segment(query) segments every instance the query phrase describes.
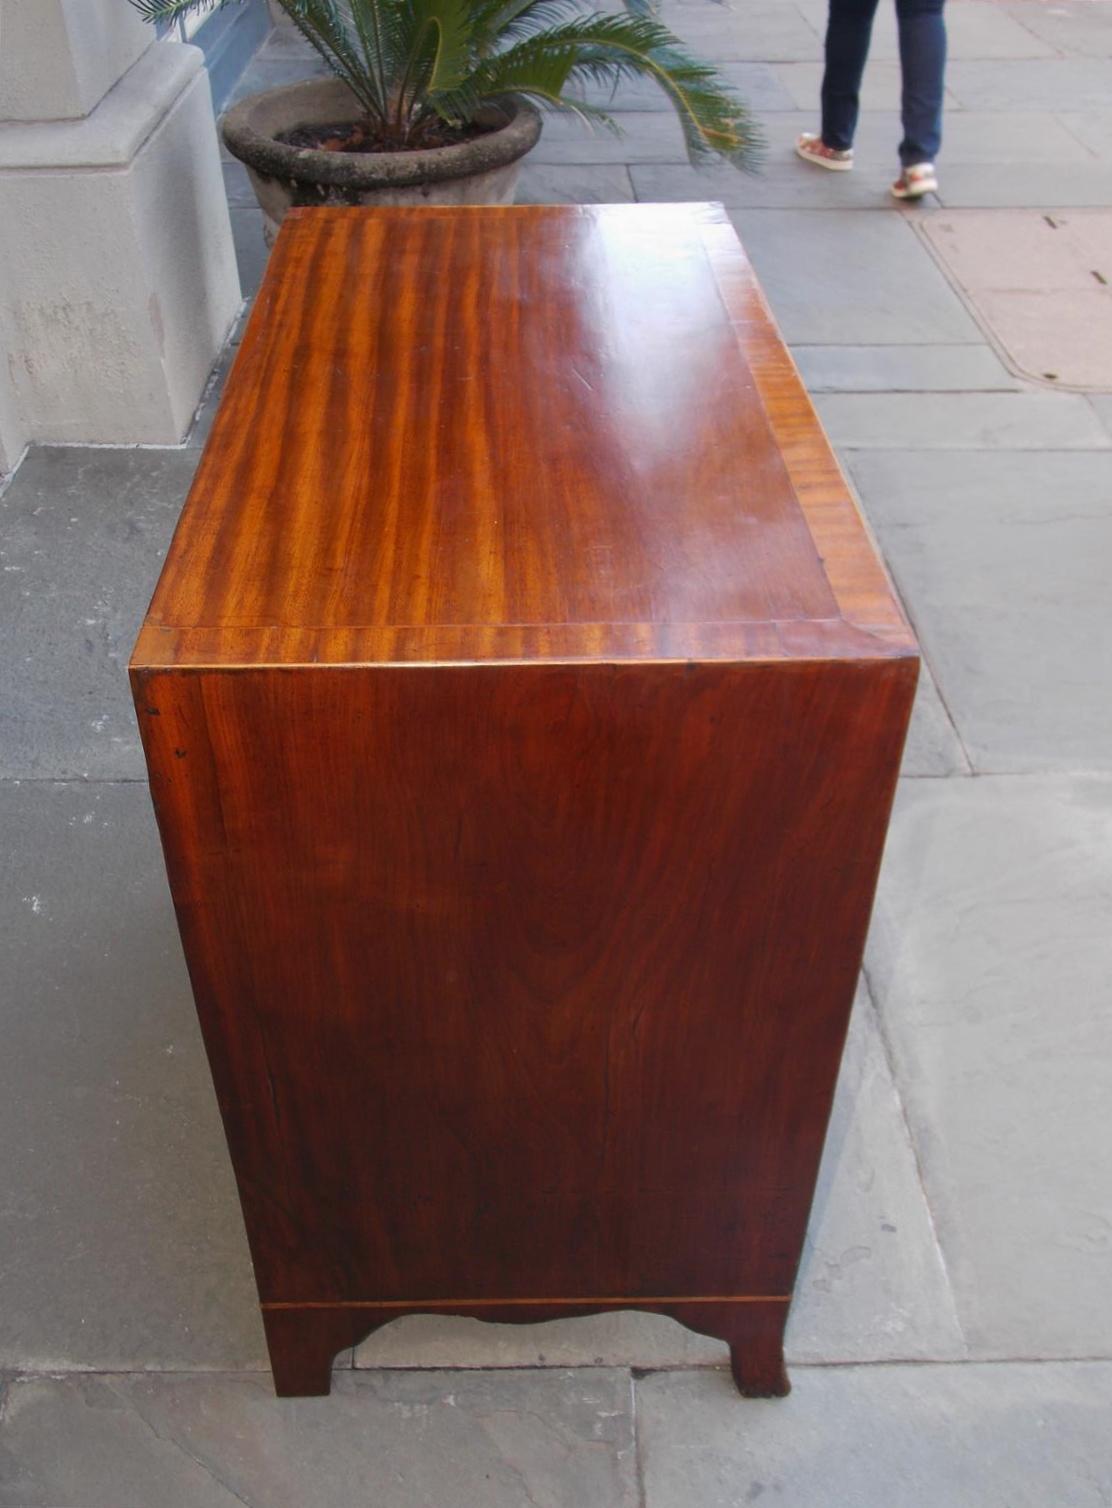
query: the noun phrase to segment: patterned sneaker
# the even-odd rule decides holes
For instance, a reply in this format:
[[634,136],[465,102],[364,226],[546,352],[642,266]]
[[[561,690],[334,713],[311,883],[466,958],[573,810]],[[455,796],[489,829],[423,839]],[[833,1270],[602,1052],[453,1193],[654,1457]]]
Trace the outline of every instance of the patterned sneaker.
[[898,200],[918,199],[928,193],[937,192],[939,186],[934,163],[926,162],[905,167],[900,176],[891,186],[891,193]]
[[837,150],[826,145],[818,133],[802,133],[795,143],[795,151],[804,160],[826,169],[834,171],[849,171],[853,165],[853,150]]

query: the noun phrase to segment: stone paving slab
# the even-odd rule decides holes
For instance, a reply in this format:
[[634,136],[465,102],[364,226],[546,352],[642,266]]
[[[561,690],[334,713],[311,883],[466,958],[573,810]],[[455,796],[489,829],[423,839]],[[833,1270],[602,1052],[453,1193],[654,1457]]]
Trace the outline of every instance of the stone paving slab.
[[[817,112],[823,72],[820,49],[815,49],[815,61],[803,61],[779,64],[774,67],[774,75],[791,100],[791,109]],[[898,62],[872,61],[866,71],[860,95],[860,108],[863,113],[883,111],[892,116],[898,116],[901,94],[901,77]],[[989,105],[976,98],[959,102],[948,86],[945,97],[949,105],[966,104],[971,109],[1007,108],[1021,111],[1024,107],[1022,101],[998,107]],[[1017,65],[1012,64],[998,65],[984,63],[965,65],[971,67],[1002,67],[1006,70]],[[1069,95],[1063,91],[1062,100],[1068,104]],[[1053,109],[1054,105],[1045,105],[1040,108]]]
[[[1093,166],[1094,154],[1061,119],[1049,113],[1021,112],[990,112],[950,110],[943,119],[944,141],[939,170],[947,180],[954,164],[997,165],[1071,163],[1077,166]],[[838,175],[810,168],[794,157],[793,144],[800,131],[817,129],[817,95],[810,109],[770,117],[766,123],[770,139],[812,179],[824,177],[847,185],[862,167],[879,165],[890,171],[895,162],[901,129],[897,111],[862,113],[854,140],[854,173]],[[982,173],[982,181],[989,184],[992,175]]]
[[[782,66],[758,62],[723,61],[716,64],[717,71],[736,90],[751,109],[757,112],[772,112],[799,108],[781,78]],[[672,112],[674,108],[665,92],[652,80],[642,78],[624,82],[615,90],[609,86],[589,86],[583,90],[582,97],[610,111],[617,112],[650,110]]]
[[237,204],[230,207],[230,218],[242,292],[245,298],[250,298],[256,293],[262,278],[269,254],[264,240],[262,214],[254,202]]
[[1046,40],[1058,52],[1068,51],[1083,57],[1112,57],[1112,5],[1106,0],[1056,0],[1049,6],[1042,0],[1009,0],[1005,7],[1006,12],[1032,34]]
[[726,1368],[729,1361],[728,1348],[720,1341],[696,1333],[665,1316],[631,1311],[555,1320],[544,1324],[496,1324],[469,1318],[416,1314],[393,1321],[354,1348],[355,1369],[436,1369],[634,1367],[648,1369],[701,1367]]
[[1043,451],[1108,449],[1110,437],[1083,395],[1040,391],[1008,393],[885,393],[816,395],[816,406],[825,427],[839,449],[913,449]]
[[[1075,113],[1072,102],[1066,100],[1060,107],[1059,119],[1064,127],[1080,141],[1093,156],[1108,160],[1112,159],[1112,107],[1079,113]],[[1086,0],[1087,5],[1093,0]]]
[[523,165],[515,202],[523,204],[632,202],[634,195],[628,168],[621,164],[552,165],[529,162]]
[[791,352],[810,393],[1018,391],[1023,382],[1008,370],[989,346],[958,345],[954,346],[852,346],[796,345]]
[[919,680],[902,765],[902,774],[907,777],[933,777],[970,774],[971,767],[951,718],[939,693],[936,682],[924,656],[921,661]]
[[[639,138],[647,113],[631,116],[629,137],[604,139],[584,132],[570,140],[565,129],[558,140],[566,145],[566,159],[621,161],[624,143],[639,198],[644,200],[715,199],[742,206],[826,209],[868,208],[932,223],[927,204],[900,208],[892,202],[888,189],[898,169],[899,122],[894,114],[863,115],[855,144],[855,168],[848,174],[827,173],[802,163],[793,150],[800,131],[817,129],[817,96],[815,110],[761,115],[767,148],[760,173],[745,175],[725,166],[691,169],[677,129],[667,116],[673,136],[651,127]],[[1112,162],[1099,162],[1055,117],[954,113],[948,120],[939,197],[930,196],[929,206],[971,204],[1093,206],[1112,201]],[[535,150],[554,159],[557,144],[544,145]]]
[[756,1503],[799,1508],[1061,1508],[1104,1508],[1112,1498],[1112,1461],[1107,1428],[1112,1402],[1112,1364],[1027,1364],[800,1369],[789,1399],[739,1404],[722,1374],[666,1372],[637,1384],[638,1441],[647,1508],[744,1508]]
[[[996,1],[962,0],[950,5],[946,12],[948,59],[1024,59],[1056,56],[1057,49],[1053,41],[1041,36]],[[880,61],[899,61],[895,6],[881,5],[876,12],[869,51],[870,67]],[[820,35],[824,35],[827,10],[826,0],[800,0],[800,9]]]
[[302,57],[315,59],[318,55],[292,22],[283,17],[276,18],[273,28],[254,54],[251,63],[256,64],[284,57]]
[[196,464],[196,450],[33,448],[0,500],[0,628],[5,648],[0,660],[0,777],[142,778],[144,769],[126,675],[127,662]]
[[1081,388],[1112,387],[1112,291],[1095,287],[1091,290],[1030,293],[1007,291],[987,291],[977,296],[977,308],[1016,369],[1033,377]]
[[[854,210],[881,211],[890,219],[902,219],[903,212],[894,208],[888,188],[895,175],[895,150],[888,162],[875,162],[841,175],[807,167],[788,146],[782,143],[770,151],[760,174],[741,173],[727,166],[695,169],[686,164],[634,164],[629,171],[640,202],[681,202],[700,199],[720,201],[732,209],[770,208],[774,209],[829,210],[844,213]],[[771,140],[778,135],[773,129],[768,133]]]
[[241,320],[231,334],[211,374],[194,420],[185,442],[188,447],[201,448],[207,443],[229,374],[241,341],[243,324]]
[[[1036,211],[979,209],[935,215],[921,222],[920,231],[955,283],[961,287],[1016,369],[1030,376],[1077,387],[1112,387],[1112,213],[1108,209]],[[1109,177],[1108,201],[1112,204],[1112,165],[1099,169]]]
[[1108,452],[1026,453],[907,451],[850,452],[850,469],[975,770],[999,772],[1112,767],[1112,631],[1108,611],[1107,563],[1112,557],[1112,492]]
[[665,6],[661,13],[662,22],[676,32],[688,49],[707,61],[789,62],[821,51],[821,35],[805,17],[800,7],[787,0],[726,0],[712,5]]
[[258,92],[299,82],[310,77],[330,77],[332,72],[316,51],[310,48],[287,52],[272,51],[268,48],[256,55],[240,77],[227,99],[225,109]]
[[14,782],[0,782],[0,1268],[0,1369],[253,1367],[265,1365],[266,1355],[241,1216],[171,908],[148,793],[145,784]]
[[[964,1355],[964,1346],[898,1098],[885,1057],[867,990],[862,987],[856,1004],[787,1336],[789,1362],[948,1358]],[[666,1317],[630,1313],[564,1320],[541,1325],[492,1325],[469,1319],[419,1316],[399,1320],[377,1332],[356,1349],[356,1367],[501,1367],[619,1365],[649,1368],[727,1364],[728,1352],[722,1343],[695,1335]]]
[[5,1405],[0,1508],[229,1508],[236,1503],[253,1508],[414,1508],[418,1505],[486,1508],[634,1508],[638,1502],[629,1373],[596,1369],[586,1372],[351,1374],[335,1378],[328,1399],[277,1400],[267,1378],[247,1376],[110,1376],[18,1379],[10,1384]]
[[1112,93],[1112,60],[1101,58],[1037,59],[1022,61],[955,61],[947,67],[947,93],[960,107],[982,111],[1067,111],[1107,110]]
[[949,161],[942,157],[939,169],[939,200],[945,208],[1090,208],[1106,206],[1112,201],[1112,163],[1104,161],[1049,163],[1023,161],[997,164],[989,174],[977,165]]
[[242,205],[254,206],[258,203],[245,165],[234,159],[223,157],[221,163],[226,197],[231,208]]
[[[1010,213],[988,210],[969,210],[956,214],[937,214],[922,220],[921,231],[957,282],[975,298],[985,292],[1014,291],[1045,293],[1061,291],[1089,291],[1112,284],[1112,211],[1055,214],[1044,210]],[[1094,272],[1108,280],[1101,285]]]
[[1109,435],[1112,436],[1112,393],[1095,394],[1088,395],[1088,401],[1100,419]]
[[[1108,1302],[1109,1253],[1112,1248],[1112,1140],[1104,1133],[1112,1091],[1112,1041],[1107,1028],[1112,962],[1112,778],[1089,775],[1040,777],[903,782],[890,832],[867,956],[867,970],[896,1069],[964,1332],[974,1357],[1107,1357],[1112,1355],[1112,1307]],[[1105,1431],[1105,1447],[1112,1462],[1112,1437]]]
[[[564,166],[576,164],[627,164],[635,162],[658,162],[687,163],[688,159],[680,125],[674,111],[623,111],[619,119],[620,134],[571,116],[546,115],[540,139],[526,159],[526,166],[533,169],[538,163]],[[1078,142],[1078,151],[1086,151]]]
[[867,987],[861,986],[856,1003],[810,1221],[787,1338],[787,1352],[790,1363],[900,1359],[951,1359],[965,1356],[965,1345],[928,1206],[924,1197],[898,1091],[894,1084]]
[[[1054,35],[1040,34],[1011,8],[1006,8],[997,3],[974,3],[970,0],[950,5],[946,13],[947,53],[950,61],[977,60],[1018,60],[1051,58],[1060,50]],[[895,26],[887,34],[895,42]],[[898,58],[898,50],[891,55]]]
[[[792,344],[984,344],[982,333],[902,213],[887,210],[878,212],[752,209],[734,207],[729,210],[786,339]],[[816,247],[821,245],[821,295],[816,297]],[[636,180],[641,170],[634,166],[630,171]],[[908,298],[908,287],[915,287],[915,298]]]
[[[1062,120],[1050,114],[953,112],[946,118],[944,156],[947,179],[955,164],[995,165],[1072,163],[1077,168],[1091,169],[1098,164],[1094,154]],[[856,169],[850,174],[830,174],[803,165],[794,153],[794,143],[801,131],[817,129],[817,95],[810,110],[758,111],[768,150],[761,176],[782,175],[789,169],[810,191],[856,198],[854,187],[860,178],[880,169],[879,185],[885,190],[894,173],[901,130],[895,113],[875,112],[861,116],[854,144]],[[679,123],[671,111],[625,111],[620,114],[621,136],[599,128],[592,129],[574,118],[547,115],[540,141],[528,158],[528,162],[688,163]],[[235,178],[230,181],[230,193],[240,202],[244,186]],[[225,164],[227,171],[239,165]]]

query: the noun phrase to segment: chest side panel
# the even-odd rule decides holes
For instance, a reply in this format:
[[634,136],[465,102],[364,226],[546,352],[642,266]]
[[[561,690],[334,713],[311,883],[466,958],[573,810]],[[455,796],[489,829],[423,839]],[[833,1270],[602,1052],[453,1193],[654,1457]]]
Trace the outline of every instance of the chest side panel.
[[914,681],[913,660],[865,663],[371,668],[139,673],[135,684],[167,859],[264,1300],[786,1294],[792,1283],[819,1158]]

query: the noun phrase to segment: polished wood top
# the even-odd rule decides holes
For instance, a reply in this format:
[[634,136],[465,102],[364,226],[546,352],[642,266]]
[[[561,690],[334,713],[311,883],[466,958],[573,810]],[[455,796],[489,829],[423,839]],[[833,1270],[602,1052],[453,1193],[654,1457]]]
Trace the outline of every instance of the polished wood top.
[[730,224],[720,206],[695,204],[488,208],[307,209],[290,214],[279,237],[132,663],[141,666],[668,658],[725,659],[868,657],[909,654],[913,643],[869,539]]

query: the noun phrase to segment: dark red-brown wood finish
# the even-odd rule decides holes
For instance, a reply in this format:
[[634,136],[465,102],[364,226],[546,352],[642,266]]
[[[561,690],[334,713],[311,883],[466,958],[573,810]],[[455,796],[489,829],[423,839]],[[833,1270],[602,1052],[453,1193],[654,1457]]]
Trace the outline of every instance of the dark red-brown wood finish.
[[132,678],[174,898],[245,1215],[279,1393],[326,1393],[333,1354],[399,1314],[432,1311],[523,1322],[625,1307],[660,1312],[729,1342],[743,1393],[786,1392],[782,1342],[918,668],[914,642],[731,228],[713,205],[300,211],[285,223],[132,662]]

